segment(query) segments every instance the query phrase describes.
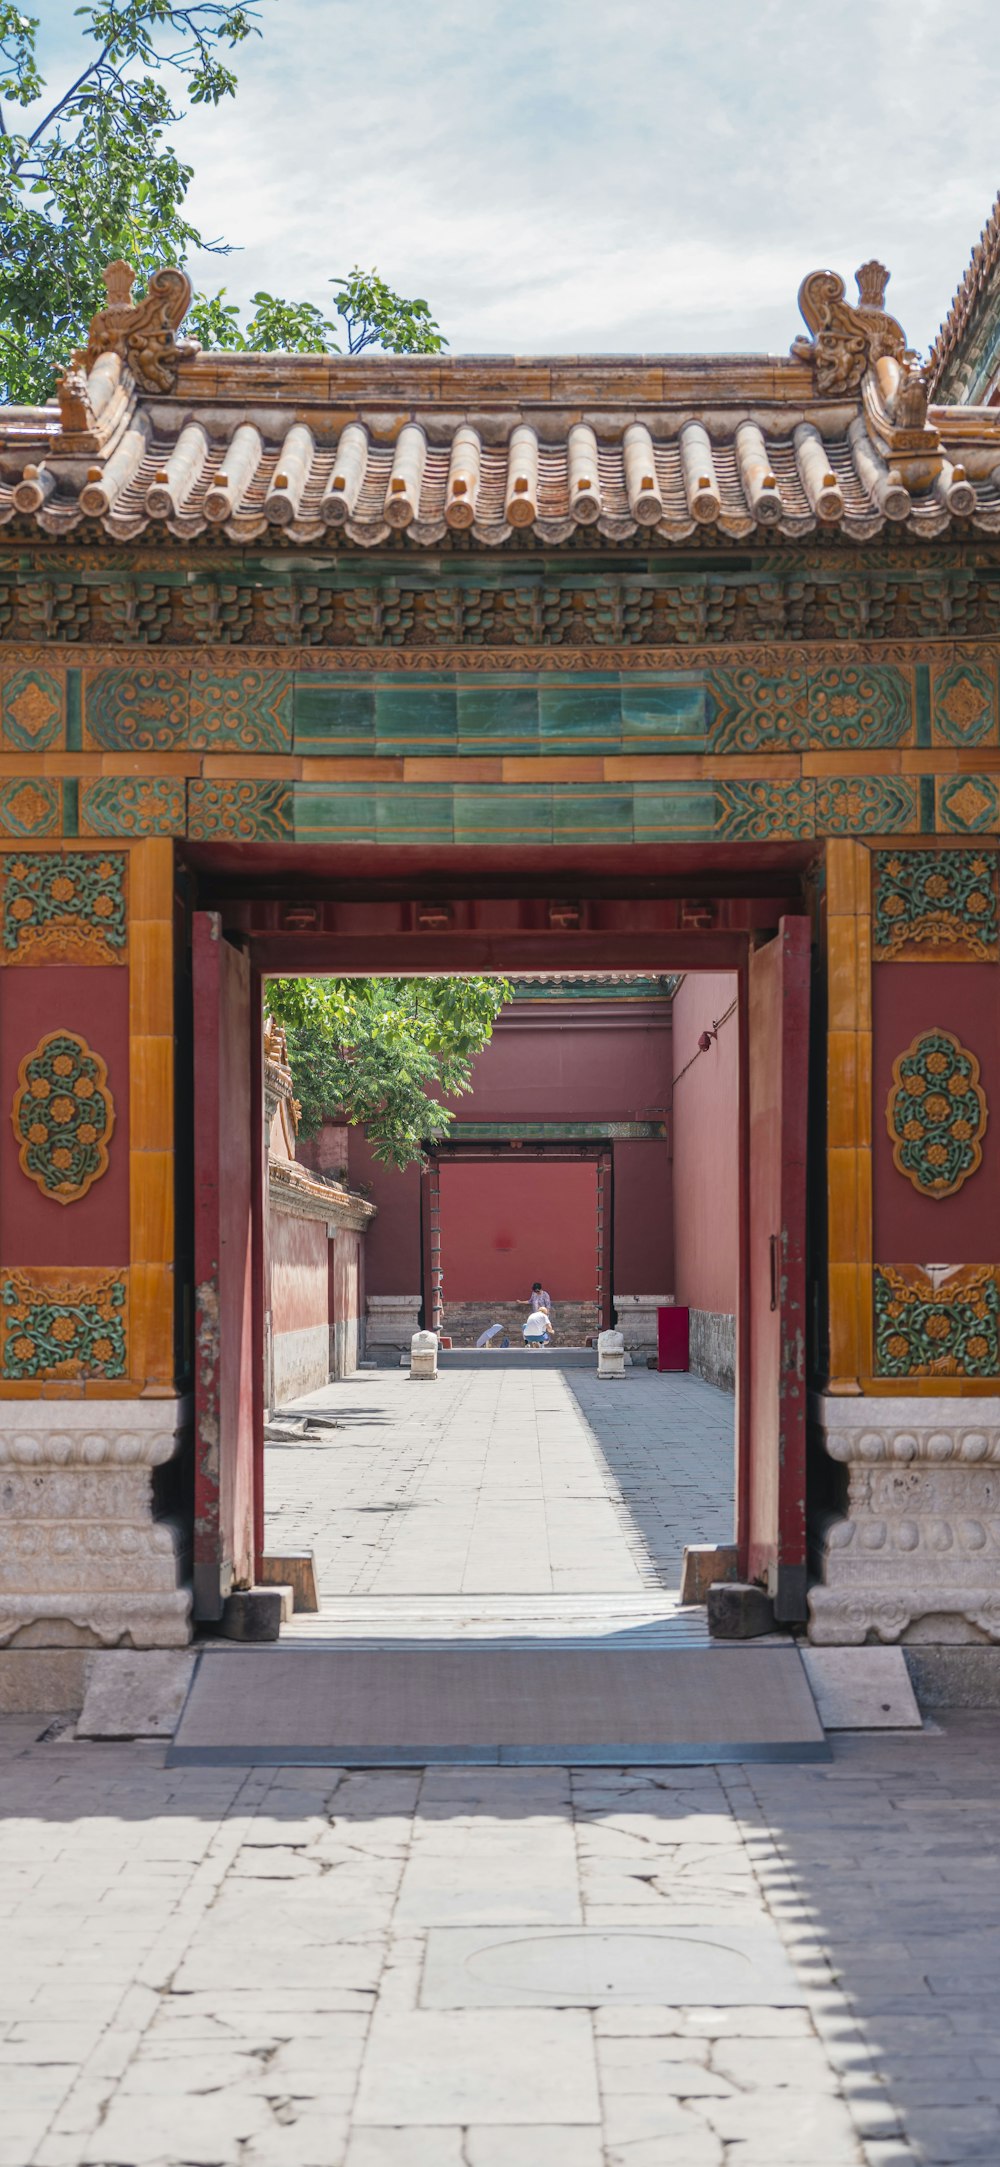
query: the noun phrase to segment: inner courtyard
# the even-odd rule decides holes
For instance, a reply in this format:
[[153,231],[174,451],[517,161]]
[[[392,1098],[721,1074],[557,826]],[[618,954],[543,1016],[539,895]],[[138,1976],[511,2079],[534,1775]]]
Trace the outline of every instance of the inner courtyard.
[[[326,1597],[597,1596],[679,1593],[684,1545],[733,1543],[734,1420],[732,1395],[690,1375],[659,1376],[642,1367],[609,1384],[591,1368],[559,1368],[548,1354],[533,1355],[517,1369],[495,1367],[487,1352],[477,1370],[443,1368],[426,1388],[402,1370],[366,1370],[287,1406],[268,1426],[265,1456],[265,1543],[268,1554],[314,1551],[322,1615]],[[392,1602],[383,1616],[383,1630],[391,1626]]]

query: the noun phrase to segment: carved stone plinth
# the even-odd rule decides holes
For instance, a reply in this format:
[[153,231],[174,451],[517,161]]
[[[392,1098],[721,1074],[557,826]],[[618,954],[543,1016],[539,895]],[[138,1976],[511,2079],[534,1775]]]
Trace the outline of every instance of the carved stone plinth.
[[848,1468],[847,1512],[827,1517],[820,1528],[820,1582],[810,1593],[810,1639],[817,1643],[860,1643],[867,1640],[947,1643],[1000,1640],[1000,1398],[842,1398],[824,1395],[812,1401],[812,1417],[827,1453]]
[[367,1296],[366,1344],[368,1348],[395,1348],[402,1353],[409,1349],[412,1337],[419,1324],[421,1297],[419,1293],[411,1296],[401,1295]]
[[644,1354],[656,1352],[658,1340],[657,1315],[659,1308],[670,1305],[673,1301],[673,1295],[616,1294],[613,1301],[618,1327],[622,1333],[626,1350]]
[[184,1582],[186,1564],[182,1532],[172,1521],[155,1516],[154,1473],[176,1453],[190,1415],[189,1402],[169,1400],[9,1401],[0,1403],[0,1645],[25,1647],[126,1646],[147,1648],[185,1645],[190,1637],[190,1594]]

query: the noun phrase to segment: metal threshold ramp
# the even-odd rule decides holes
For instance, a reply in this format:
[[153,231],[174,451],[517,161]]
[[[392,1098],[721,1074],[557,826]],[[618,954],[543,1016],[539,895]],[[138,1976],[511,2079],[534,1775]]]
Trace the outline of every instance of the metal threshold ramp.
[[169,1765],[298,1765],[388,1767],[454,1763],[490,1765],[654,1765],[825,1759],[828,1751],[803,1665],[795,1647],[765,1646],[609,1650],[551,1648],[499,1649],[468,1644],[447,1650],[213,1647],[202,1654],[169,1757]]

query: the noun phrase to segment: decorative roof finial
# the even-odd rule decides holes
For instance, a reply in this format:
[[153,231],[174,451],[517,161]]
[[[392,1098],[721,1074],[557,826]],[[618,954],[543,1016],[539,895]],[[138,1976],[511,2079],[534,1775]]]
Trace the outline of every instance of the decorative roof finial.
[[907,342],[900,324],[882,308],[889,273],[874,259],[859,268],[857,279],[860,301],[856,307],[846,301],[844,279],[832,271],[818,270],[806,276],[799,290],[799,308],[813,337],[794,339],[791,351],[796,358],[812,361],[817,388],[820,393],[842,394],[857,390],[870,366],[887,355],[901,361],[907,352]]
[[145,295],[137,304],[130,301],[135,274],[130,265],[119,260],[107,267],[103,274],[108,296],[107,306],[96,314],[90,326],[85,362],[88,372],[103,353],[117,352],[132,374],[139,388],[147,392],[169,392],[175,384],[179,361],[189,347],[177,343],[176,332],[190,305],[192,289],[188,275],[175,266],[162,266],[150,276]]
[[855,274],[860,307],[865,310],[883,310],[890,273],[886,266],[876,259],[871,259],[859,267]]
[[128,309],[131,304],[131,295],[136,273],[129,264],[119,258],[103,270],[102,277],[106,288],[108,309]]

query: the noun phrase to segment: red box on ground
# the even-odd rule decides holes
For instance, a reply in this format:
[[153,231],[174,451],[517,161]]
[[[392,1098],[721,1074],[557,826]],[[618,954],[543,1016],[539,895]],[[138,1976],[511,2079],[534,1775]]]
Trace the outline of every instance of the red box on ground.
[[689,1308],[671,1305],[659,1307],[657,1314],[658,1359],[657,1363],[658,1371],[686,1371],[689,1367]]

